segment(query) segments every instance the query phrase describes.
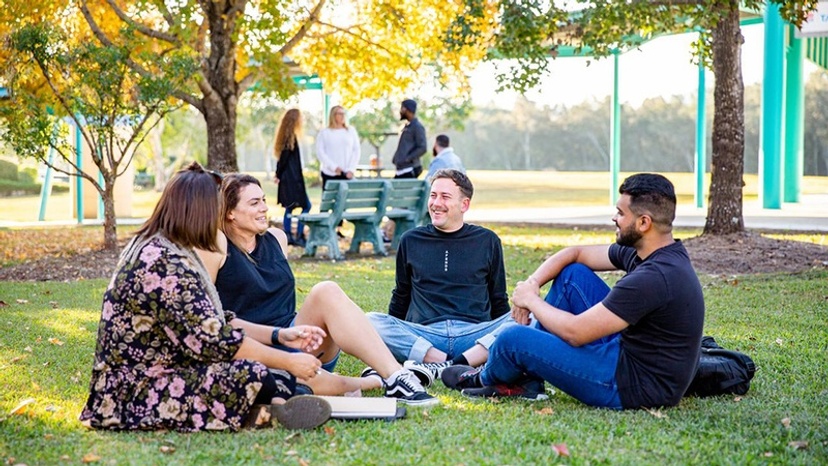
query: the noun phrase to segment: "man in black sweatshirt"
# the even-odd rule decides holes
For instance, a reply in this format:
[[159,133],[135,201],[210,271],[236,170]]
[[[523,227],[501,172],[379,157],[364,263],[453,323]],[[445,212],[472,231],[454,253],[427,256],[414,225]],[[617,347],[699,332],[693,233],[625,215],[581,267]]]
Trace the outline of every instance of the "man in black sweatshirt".
[[438,378],[443,369],[453,364],[482,365],[488,357],[488,349],[501,329],[515,324],[510,315],[501,242],[495,233],[485,228],[464,223],[464,213],[468,210],[473,192],[473,185],[466,175],[456,170],[440,170],[433,176],[428,207],[432,223],[409,231],[402,237],[397,253],[396,286],[393,290],[388,313],[368,313],[369,319],[396,358],[409,367],[413,365],[428,369],[434,378]]

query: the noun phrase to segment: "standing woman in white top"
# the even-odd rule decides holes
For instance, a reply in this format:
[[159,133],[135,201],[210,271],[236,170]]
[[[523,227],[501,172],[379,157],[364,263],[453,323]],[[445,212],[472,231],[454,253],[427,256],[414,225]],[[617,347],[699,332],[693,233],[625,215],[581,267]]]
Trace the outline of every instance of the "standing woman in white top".
[[330,110],[328,127],[321,130],[317,135],[316,144],[317,155],[321,166],[321,176],[324,188],[328,180],[337,179],[347,180],[352,179],[360,156],[360,142],[355,128],[346,124],[346,110],[341,106],[337,105]]

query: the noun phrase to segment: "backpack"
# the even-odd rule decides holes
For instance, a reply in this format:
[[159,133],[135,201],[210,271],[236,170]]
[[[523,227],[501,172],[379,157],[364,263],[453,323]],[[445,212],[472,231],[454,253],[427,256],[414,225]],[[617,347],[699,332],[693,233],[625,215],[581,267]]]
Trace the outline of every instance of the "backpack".
[[703,397],[730,394],[742,395],[748,392],[751,380],[756,370],[756,366],[750,357],[740,352],[725,349],[718,345],[714,338],[709,336],[704,336],[701,342],[700,361],[695,375],[684,396],[692,396]]

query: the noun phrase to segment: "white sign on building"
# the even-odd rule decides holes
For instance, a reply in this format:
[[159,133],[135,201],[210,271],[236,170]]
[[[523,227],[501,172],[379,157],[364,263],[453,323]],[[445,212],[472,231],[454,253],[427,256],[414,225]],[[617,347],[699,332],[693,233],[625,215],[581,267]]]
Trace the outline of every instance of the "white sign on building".
[[817,9],[809,14],[806,20],[796,32],[796,37],[802,38],[805,37],[824,37],[828,36],[828,1],[819,1],[817,7]]

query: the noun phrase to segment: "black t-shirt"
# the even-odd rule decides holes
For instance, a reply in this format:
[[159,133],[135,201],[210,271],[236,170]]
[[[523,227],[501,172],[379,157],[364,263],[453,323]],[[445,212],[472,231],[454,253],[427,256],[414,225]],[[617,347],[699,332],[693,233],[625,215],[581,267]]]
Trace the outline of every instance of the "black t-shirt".
[[493,320],[509,311],[505,271],[501,242],[493,231],[475,225],[465,224],[458,230],[449,234],[439,231],[432,225],[422,226],[406,232],[401,239],[397,254],[396,284],[389,306],[389,315],[408,321],[425,325],[449,319],[477,323]]
[[702,290],[686,250],[679,240],[655,251],[643,261],[636,254],[635,249],[614,244],[609,248],[609,258],[615,267],[628,272],[612,289],[602,304],[630,325],[621,334],[621,351],[616,373],[623,408],[671,406],[678,404],[692,379],[698,362],[705,310]]
[[237,317],[250,322],[272,326],[288,327],[295,316],[295,280],[286,258],[276,238],[270,233],[257,236],[257,246],[250,254],[252,261],[232,243],[228,242],[227,259],[217,275],[216,285],[223,307],[236,313]]

